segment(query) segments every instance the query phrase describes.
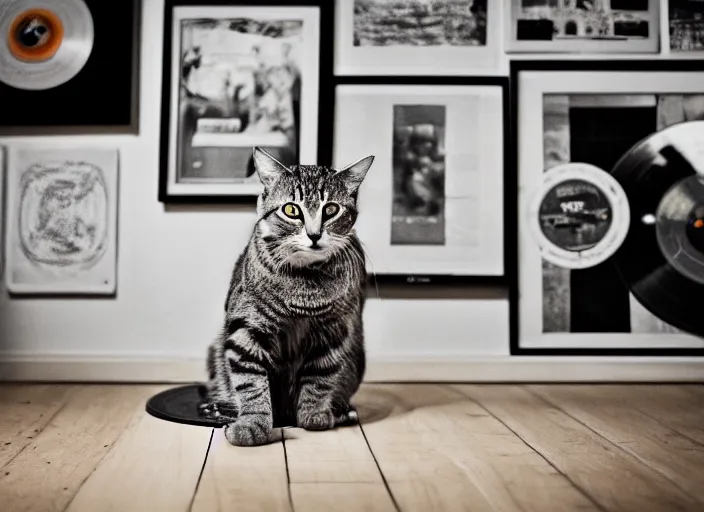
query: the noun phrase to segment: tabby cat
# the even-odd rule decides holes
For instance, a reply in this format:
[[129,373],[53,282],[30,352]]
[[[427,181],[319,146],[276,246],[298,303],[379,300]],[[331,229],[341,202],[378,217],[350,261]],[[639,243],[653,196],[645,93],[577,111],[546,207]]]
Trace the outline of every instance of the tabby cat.
[[225,306],[225,324],[221,336],[209,347],[207,364],[209,375],[207,412],[226,420],[225,437],[233,445],[260,445],[269,441],[274,426],[292,425],[311,430],[324,430],[357,419],[349,401],[360,385],[365,369],[362,313],[365,301],[366,276],[364,251],[353,229],[357,216],[357,192],[374,159],[368,156],[340,170],[319,166],[286,166],[260,148],[254,148],[253,161],[264,189],[257,202],[257,221],[247,246],[235,264]]

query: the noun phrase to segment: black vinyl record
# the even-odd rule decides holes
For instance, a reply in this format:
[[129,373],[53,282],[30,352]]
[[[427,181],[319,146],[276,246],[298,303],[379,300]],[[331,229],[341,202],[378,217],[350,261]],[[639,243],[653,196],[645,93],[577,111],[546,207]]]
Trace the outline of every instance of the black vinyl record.
[[[163,420],[177,423],[214,428],[220,428],[232,422],[234,418],[228,418],[219,414],[207,398],[207,391],[204,383],[194,383],[165,390],[151,397],[146,404],[146,410],[150,415]],[[275,413],[274,428],[287,428],[295,426],[295,420],[291,418],[283,418]],[[357,423],[357,417],[355,409],[352,405],[349,412],[355,411],[355,414],[349,414],[349,419],[337,426],[352,425]]]
[[618,161],[611,173],[620,183],[628,198],[631,212],[631,223],[627,237],[614,258],[618,271],[637,300],[654,315],[676,328],[694,335],[704,336],[704,317],[701,313],[700,302],[704,289],[704,120],[677,124],[656,133],[639,143]]
[[138,129],[138,38],[139,0],[112,2],[101,0],[0,0],[0,100],[5,107],[0,118],[0,135],[103,133],[136,133]]

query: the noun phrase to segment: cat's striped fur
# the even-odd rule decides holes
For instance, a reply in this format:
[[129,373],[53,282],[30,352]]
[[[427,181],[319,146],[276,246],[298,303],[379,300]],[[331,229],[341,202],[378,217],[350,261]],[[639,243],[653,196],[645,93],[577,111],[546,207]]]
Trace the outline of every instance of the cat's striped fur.
[[365,301],[366,274],[363,249],[353,230],[357,215],[356,203],[357,191],[374,159],[370,156],[338,171],[322,166],[295,166],[288,168],[261,149],[254,148],[254,165],[265,188],[257,203],[258,219],[248,244],[235,265],[225,306],[225,325],[221,336],[208,348],[209,396],[220,414],[232,420],[225,428],[226,439],[234,445],[258,445],[267,442],[274,425],[292,425],[315,430],[329,429],[354,417],[349,400],[357,390],[365,370],[362,313]]

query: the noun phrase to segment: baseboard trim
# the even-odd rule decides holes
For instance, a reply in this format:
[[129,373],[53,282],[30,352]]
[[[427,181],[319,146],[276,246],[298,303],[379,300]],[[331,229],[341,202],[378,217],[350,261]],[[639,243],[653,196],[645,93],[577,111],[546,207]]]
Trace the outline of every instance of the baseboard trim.
[[[426,358],[369,358],[365,382],[598,382],[704,382],[704,358],[608,357],[573,357],[497,356],[486,357],[430,359]],[[203,358],[197,358],[78,356],[0,355],[0,381],[11,382],[101,382],[124,383],[185,383],[203,381],[206,377]]]

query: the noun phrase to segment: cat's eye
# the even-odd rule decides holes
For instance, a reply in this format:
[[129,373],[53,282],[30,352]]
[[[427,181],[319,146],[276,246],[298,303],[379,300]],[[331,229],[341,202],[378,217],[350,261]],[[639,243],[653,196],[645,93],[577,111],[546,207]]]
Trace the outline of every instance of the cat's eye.
[[291,218],[299,218],[301,215],[300,210],[297,205],[296,205],[292,203],[286,203],[282,208],[283,213],[288,217]]
[[338,213],[339,209],[339,205],[332,203],[330,203],[326,205],[324,209],[324,213],[325,217],[330,218],[334,216]]

